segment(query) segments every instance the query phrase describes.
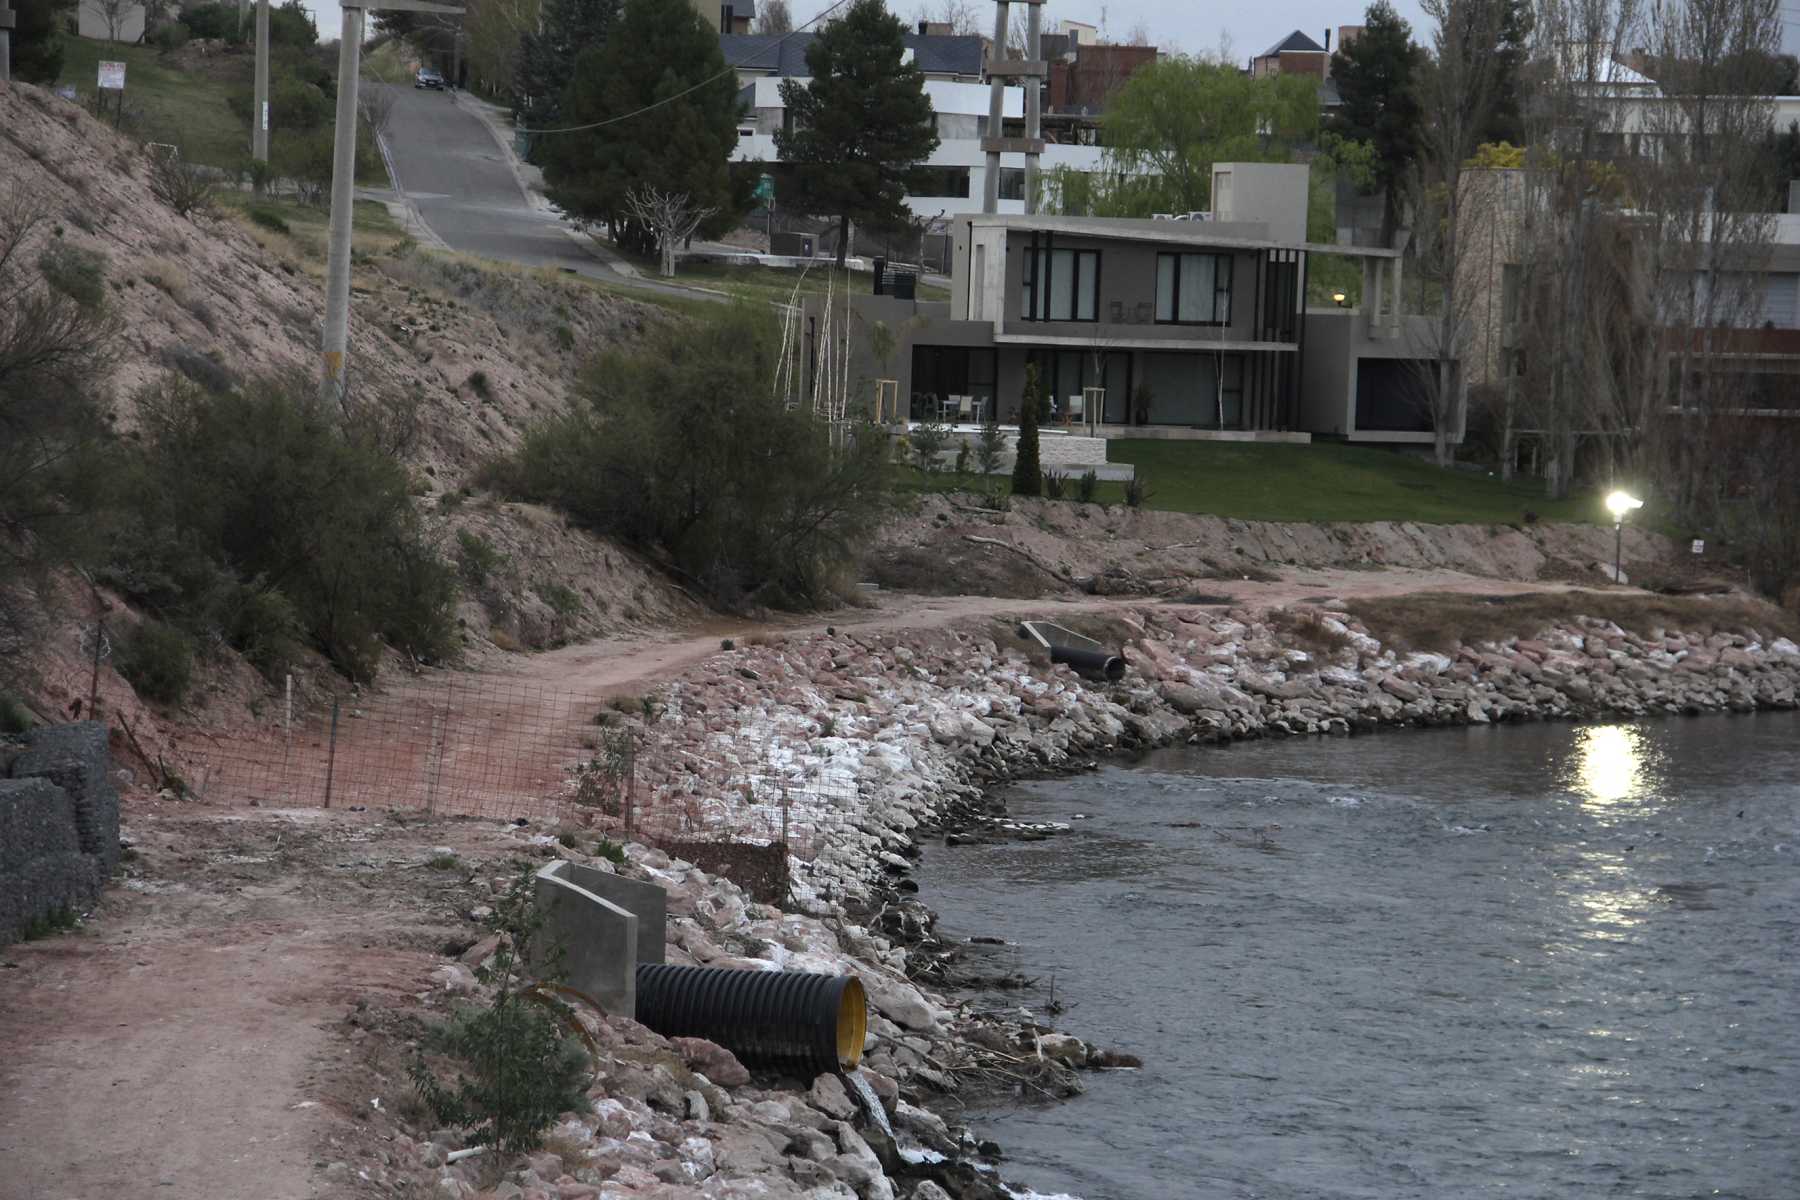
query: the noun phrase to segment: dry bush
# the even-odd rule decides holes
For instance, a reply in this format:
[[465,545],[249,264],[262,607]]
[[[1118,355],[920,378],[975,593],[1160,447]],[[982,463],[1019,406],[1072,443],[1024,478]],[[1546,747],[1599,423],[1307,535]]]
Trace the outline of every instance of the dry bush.
[[1265,615],[1264,622],[1279,635],[1281,640],[1328,659],[1351,647],[1352,641],[1349,635],[1326,624],[1325,614],[1314,608],[1283,608],[1272,610]]
[[189,300],[191,281],[186,270],[169,259],[155,257],[144,260],[140,270],[142,279],[163,291],[178,304],[185,306]]
[[1350,601],[1346,609],[1384,643],[1403,650],[1453,651],[1459,644],[1534,637],[1554,625],[1581,616],[1610,621],[1631,632],[1650,637],[1661,630],[1709,633],[1723,632],[1759,637],[1772,635],[1793,636],[1800,627],[1800,618],[1764,601],[1736,596],[1727,598],[1649,596],[1619,592],[1564,592],[1503,595],[1418,594]]
[[218,179],[212,169],[190,160],[177,149],[153,150],[150,154],[150,189],[156,197],[182,217],[211,210]]

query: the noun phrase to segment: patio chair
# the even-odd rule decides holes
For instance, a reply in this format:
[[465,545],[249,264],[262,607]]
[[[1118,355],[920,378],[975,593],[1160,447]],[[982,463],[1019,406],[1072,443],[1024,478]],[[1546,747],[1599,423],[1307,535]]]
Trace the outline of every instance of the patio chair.
[[953,398],[956,402],[958,422],[966,424],[972,422],[974,409],[974,398],[970,395],[960,395]]
[[1066,408],[1065,424],[1079,424],[1083,421],[1084,409],[1084,397],[1080,394],[1070,394]]

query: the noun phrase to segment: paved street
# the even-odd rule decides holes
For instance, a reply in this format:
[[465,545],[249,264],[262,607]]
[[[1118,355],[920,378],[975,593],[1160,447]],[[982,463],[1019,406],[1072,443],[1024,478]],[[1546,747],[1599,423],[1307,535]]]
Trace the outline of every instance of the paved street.
[[473,110],[474,101],[442,92],[394,87],[396,100],[386,137],[397,181],[429,228],[454,250],[528,266],[570,270],[619,286],[707,299],[708,293],[670,286],[616,272],[602,257],[602,247],[591,252],[570,238],[560,217],[530,204],[509,160],[482,119]]

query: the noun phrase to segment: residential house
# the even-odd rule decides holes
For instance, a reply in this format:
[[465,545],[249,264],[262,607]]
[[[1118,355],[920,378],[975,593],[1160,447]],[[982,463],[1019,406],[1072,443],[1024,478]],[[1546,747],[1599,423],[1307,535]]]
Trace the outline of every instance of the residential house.
[[692,0],[693,5],[703,20],[723,35],[748,35],[756,15],[755,0]]
[[1094,117],[1101,113],[1114,93],[1139,70],[1155,62],[1158,56],[1157,47],[1145,46],[1080,43],[1064,59],[1050,60],[1045,109],[1049,114],[1067,114]]
[[1299,74],[1312,76],[1323,82],[1330,74],[1330,30],[1325,30],[1325,46],[1296,30],[1251,60],[1250,72],[1253,77],[1260,78],[1280,74]]
[[[1361,442],[1424,444],[1431,440],[1429,420],[1415,398],[1426,319],[1400,316],[1401,254],[1396,249],[1311,246],[1304,240],[1309,169],[1303,165],[1222,163],[1214,171],[1215,208],[1207,220],[1127,220],[1012,214],[968,214],[954,220],[951,300],[934,304],[882,295],[853,297],[846,314],[814,302],[802,311],[803,390],[837,378],[884,421],[1017,422],[1026,365],[1034,364],[1052,409],[1051,432],[1063,426],[1095,438],[1151,436],[1306,441],[1314,434]],[[1362,261],[1365,283],[1361,308],[1309,308],[1305,302],[1309,256],[1317,251],[1345,255]],[[895,350],[879,363],[869,355],[867,331],[879,320],[893,336]]]
[[[923,73],[940,143],[920,172],[922,182],[906,199],[914,215],[927,219],[981,211],[987,164],[981,140],[989,134],[990,90],[984,79],[984,38],[914,33],[905,36],[905,52]],[[788,37],[721,35],[721,49],[738,75],[746,115],[741,122],[734,161],[779,162],[774,136],[790,119],[779,90],[785,80],[807,81],[806,51],[814,34],[802,33]],[[1025,196],[1024,155],[1002,155],[998,185],[1002,212],[1023,212]],[[1039,164],[1045,172],[1062,165],[1088,171],[1099,169],[1102,151],[1093,145],[1061,144],[1046,147]],[[1024,89],[1010,86],[1004,92],[1002,136],[1014,136],[1006,124],[1024,121]]]
[[146,10],[143,4],[129,2],[113,4],[104,3],[100,0],[80,0],[77,18],[77,28],[79,36],[90,39],[128,43],[136,43],[142,40],[145,30]]

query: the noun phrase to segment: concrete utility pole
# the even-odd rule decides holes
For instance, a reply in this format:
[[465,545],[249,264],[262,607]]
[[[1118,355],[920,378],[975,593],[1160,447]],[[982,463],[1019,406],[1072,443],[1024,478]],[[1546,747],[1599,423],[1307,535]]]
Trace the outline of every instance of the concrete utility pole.
[[11,30],[16,26],[16,15],[9,7],[6,0],[0,0],[0,81],[11,81],[10,52]]
[[378,0],[368,5],[343,4],[337,94],[323,345],[323,387],[329,400],[341,401],[347,385],[346,358],[348,335],[350,257],[353,227],[354,180],[358,113],[358,91],[365,8],[462,15],[463,7],[420,0]]
[[269,0],[257,0],[255,24],[255,61],[252,153],[254,160],[267,163],[269,159],[270,118],[269,113],[269,53],[270,23]]
[[[982,145],[987,163],[983,196],[983,213],[998,212],[1001,155],[1019,152],[1025,156],[1025,212],[1035,213],[1039,155],[1043,148],[1040,125],[1041,83],[1049,71],[1041,56],[1041,8],[1044,0],[997,0],[993,58],[987,67],[991,85],[989,123]],[[1026,133],[1025,138],[1004,138],[1004,90],[1011,80],[1024,80]],[[1007,40],[1010,2],[1029,5],[1025,59],[1008,59]]]

